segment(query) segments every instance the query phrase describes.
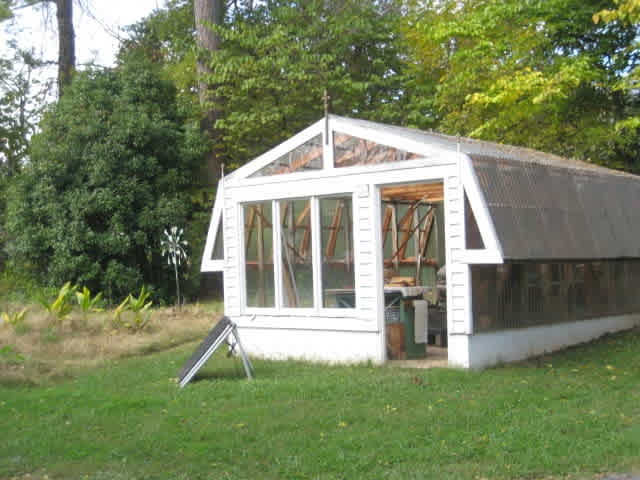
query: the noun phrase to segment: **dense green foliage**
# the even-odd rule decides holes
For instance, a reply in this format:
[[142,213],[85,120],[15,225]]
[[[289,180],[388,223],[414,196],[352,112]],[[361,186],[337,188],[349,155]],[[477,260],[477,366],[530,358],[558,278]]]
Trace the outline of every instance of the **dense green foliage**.
[[0,477],[85,478],[93,480],[140,479],[412,479],[587,479],[601,472],[628,472],[639,467],[640,423],[637,386],[640,379],[640,335],[635,331],[526,364],[483,371],[444,369],[417,370],[389,367],[312,365],[298,362],[254,361],[256,380],[245,381],[240,359],[216,355],[184,390],[178,390],[175,375],[194,347],[112,363],[68,381],[35,387],[18,385],[0,387]]
[[35,132],[37,123],[44,109],[44,100],[48,93],[48,86],[36,75],[36,70],[44,64],[36,58],[33,52],[19,49],[12,41],[9,45],[12,54],[11,58],[0,58],[0,177],[11,177],[16,175],[27,158],[30,136]]
[[[619,82],[638,65],[639,53],[633,46],[639,30],[625,22],[593,23],[594,14],[612,3],[606,0],[537,0],[525,2],[518,0],[468,0],[462,3],[452,0],[425,2],[413,12],[407,31],[414,68],[427,97],[433,99],[425,105],[416,105],[428,120],[428,124],[448,132],[532,147],[632,170],[640,170],[637,129],[616,130],[613,125],[632,116],[638,107],[637,92],[621,91]],[[419,125],[424,124],[419,113],[414,113],[412,121]]]
[[[214,86],[219,113],[217,142],[226,166],[233,168],[237,167],[317,120],[323,113],[323,93],[326,88],[332,98],[332,112],[397,124],[405,122],[404,106],[410,96],[404,86],[402,73],[405,67],[399,40],[401,15],[400,2],[393,0],[362,2],[355,0],[317,0],[298,2],[277,0],[248,6],[243,2],[236,8],[230,8],[225,17],[225,24],[217,30],[221,38],[221,49],[210,56],[211,75],[204,80]],[[183,102],[196,115],[199,107],[192,92],[196,82],[192,18],[188,17],[191,7],[187,0],[174,0],[167,11],[159,11],[132,29],[134,34],[127,46],[141,48],[149,57],[163,65],[166,75],[175,81],[182,92],[189,92]]]
[[323,115],[323,92],[326,88],[331,95],[332,112],[392,123],[403,123],[403,105],[405,101],[401,73],[404,67],[397,41],[400,13],[397,1],[362,2],[355,0],[313,0],[300,2],[274,1],[253,10],[251,15],[233,18],[229,25],[219,30],[224,47],[211,58],[212,75],[206,81],[215,86],[223,114],[217,125],[221,132],[221,141],[229,164],[237,166],[302,129]]
[[162,290],[170,278],[163,267],[159,246],[162,230],[170,225],[184,225],[193,212],[189,193],[196,177],[202,142],[198,133],[189,128],[177,110],[175,89],[170,83],[162,80],[153,65],[132,55],[117,70],[89,71],[80,74],[65,96],[46,115],[41,125],[41,131],[33,140],[29,166],[12,186],[8,209],[7,227],[11,235],[9,250],[12,256],[31,266],[35,275],[50,284],[59,285],[69,280],[86,285],[93,291],[104,291],[108,299],[124,296],[146,282]]
[[19,172],[27,157],[30,136],[35,132],[37,123],[44,107],[44,100],[49,88],[38,79],[34,72],[43,63],[36,59],[31,51],[21,50],[14,41],[10,41],[6,47],[11,56],[7,58],[0,58],[0,270],[4,267],[6,260],[6,255],[4,248],[6,237],[4,222],[8,185]]

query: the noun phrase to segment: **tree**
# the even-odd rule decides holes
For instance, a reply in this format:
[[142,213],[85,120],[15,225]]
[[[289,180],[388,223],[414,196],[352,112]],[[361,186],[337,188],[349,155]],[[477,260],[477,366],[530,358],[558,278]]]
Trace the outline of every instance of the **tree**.
[[[355,0],[329,0],[249,2],[233,1],[226,11],[221,26],[210,26],[218,33],[218,51],[198,50],[210,72],[201,75],[218,107],[215,136],[220,160],[230,168],[237,167],[323,115],[322,95],[326,87],[332,98],[332,112],[399,124],[407,122],[406,104],[413,91],[405,75],[404,51],[398,35],[402,2],[395,0],[379,0],[372,2],[359,2]],[[184,15],[190,8],[190,0],[172,0],[167,6],[136,25],[126,48],[140,48],[155,62],[162,64],[165,72],[177,85],[185,108],[195,113],[198,109],[192,92],[198,90],[198,80],[194,69],[195,25]]]
[[0,176],[11,177],[16,175],[26,160],[30,137],[35,132],[37,123],[45,107],[45,99],[49,91],[49,85],[40,81],[34,73],[43,63],[35,57],[33,51],[19,49],[14,42],[9,45],[13,52],[12,58],[0,59]]
[[411,49],[410,65],[422,89],[431,93],[434,101],[425,105],[414,104],[412,117],[419,127],[421,118],[429,119],[446,132],[517,144],[619,166],[620,158],[630,170],[639,157],[627,158],[611,126],[627,116],[632,99],[614,87],[638,61],[638,51],[630,47],[637,35],[637,29],[621,24],[602,26],[592,22],[592,15],[610,3],[604,0],[534,0],[526,2],[515,0],[495,0],[437,1],[421,2],[407,19],[406,36]]
[[332,96],[332,112],[397,123],[403,122],[403,104],[406,94],[402,80],[402,64],[396,32],[400,9],[396,1],[361,2],[354,0],[311,0],[300,2],[274,0],[230,12],[225,25],[217,29],[221,40],[221,48],[212,55],[209,65],[211,72],[206,78],[208,85],[215,88],[216,96],[224,107],[216,121],[221,147],[221,155],[227,165],[237,167],[321,117],[323,113],[322,95],[326,88]]
[[170,225],[184,225],[191,215],[190,189],[193,178],[198,176],[202,140],[195,128],[190,128],[176,107],[176,91],[170,83],[162,79],[156,67],[134,52],[115,70],[92,70],[77,74],[68,91],[43,119],[40,132],[33,138],[30,163],[11,188],[7,216],[7,226],[10,236],[8,250],[14,260],[50,284],[59,285],[69,281],[85,284],[93,291],[104,291],[112,301],[138,288],[141,283],[150,284],[166,294],[172,274],[164,268],[160,252],[161,232]]
[[65,89],[71,83],[71,79],[75,68],[75,34],[73,24],[73,0],[55,0],[58,35],[58,94],[60,98],[63,94]]
[[19,49],[14,43],[10,41],[9,46],[13,53],[12,57],[0,59],[0,268],[4,263],[4,255],[3,248],[6,237],[4,222],[8,185],[19,173],[27,158],[30,137],[35,132],[37,123],[44,108],[46,98],[49,89],[47,85],[41,83],[33,73],[40,66],[40,62],[35,58],[33,52]]
[[191,0],[168,0],[165,8],[154,10],[150,15],[138,22],[128,27],[128,37],[122,43],[119,55],[128,55],[131,50],[136,50],[162,69],[163,75],[175,84],[177,91],[179,106],[183,113],[199,120],[201,113],[199,105],[198,96],[194,94],[198,89],[196,67],[197,61],[194,23],[193,4]]
[[[623,96],[629,100],[625,116],[617,121],[613,128],[616,133],[618,151],[623,151],[622,161],[618,160],[620,167],[629,169],[629,162],[625,158],[638,158],[638,151],[640,151],[640,96],[639,92],[640,82],[640,65],[636,65],[623,75],[615,87]],[[593,17],[595,24],[603,22],[611,26],[621,24],[638,28],[640,24],[640,0],[614,0],[617,8],[600,10]],[[636,52],[640,51],[640,43],[636,35],[631,49]],[[640,173],[640,162],[636,159],[633,172]]]
[[13,10],[33,6],[41,6],[45,8],[54,3],[56,10],[57,27],[58,37],[58,97],[62,96],[64,89],[70,84],[75,67],[75,34],[73,24],[73,0],[0,0],[0,21],[13,16]]
[[197,58],[198,86],[198,97],[202,109],[201,130],[210,141],[211,148],[207,156],[207,176],[209,187],[215,187],[220,176],[220,169],[221,163],[218,148],[218,133],[216,129],[216,121],[220,114],[220,100],[216,95],[216,86],[207,83],[204,77],[211,73],[207,60],[208,56],[218,51],[220,47],[220,40],[215,27],[221,27],[223,20],[223,4],[221,0],[193,0],[194,23],[196,30],[196,44],[200,52]]

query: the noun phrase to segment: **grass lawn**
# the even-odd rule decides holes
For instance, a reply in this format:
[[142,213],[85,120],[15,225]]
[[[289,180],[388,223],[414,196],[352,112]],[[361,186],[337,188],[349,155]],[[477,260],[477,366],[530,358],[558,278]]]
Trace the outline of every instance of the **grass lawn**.
[[256,381],[245,381],[240,361],[219,355],[209,361],[195,382],[179,391],[174,376],[196,344],[144,356],[113,360],[71,378],[32,387],[13,383],[0,387],[0,478],[99,479],[455,479],[586,478],[597,472],[629,472],[640,467],[640,331],[604,338],[594,343],[531,362],[478,372],[441,369],[419,370],[367,366],[331,366],[294,362],[254,361]]

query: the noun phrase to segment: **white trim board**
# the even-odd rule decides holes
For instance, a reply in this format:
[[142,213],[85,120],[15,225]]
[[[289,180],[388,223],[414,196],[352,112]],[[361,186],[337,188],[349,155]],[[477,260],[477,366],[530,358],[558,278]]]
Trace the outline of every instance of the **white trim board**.
[[224,251],[223,254],[223,259],[212,259],[213,252],[215,248],[215,242],[219,228],[223,228],[223,237],[224,235],[223,221],[224,195],[224,178],[218,182],[217,189],[207,236],[201,264],[201,272],[216,272],[224,270]]
[[[457,260],[464,263],[473,264],[502,263],[504,262],[502,250],[486,201],[480,187],[478,179],[469,156],[461,153],[459,157],[461,181],[480,232],[481,237],[485,247],[484,249],[466,249],[459,253]],[[462,201],[463,215],[465,207],[464,201]]]

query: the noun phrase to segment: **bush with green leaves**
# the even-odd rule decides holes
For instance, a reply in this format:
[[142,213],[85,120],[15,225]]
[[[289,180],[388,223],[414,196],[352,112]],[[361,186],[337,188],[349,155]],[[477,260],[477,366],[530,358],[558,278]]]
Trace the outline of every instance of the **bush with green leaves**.
[[7,208],[7,250],[14,260],[53,286],[69,279],[94,291],[103,291],[108,301],[120,297],[144,284],[151,285],[162,294],[170,289],[171,275],[163,265],[158,245],[162,231],[169,225],[187,223],[194,211],[192,193],[200,169],[204,143],[196,125],[189,122],[176,108],[176,91],[172,84],[162,79],[158,69],[135,54],[123,56],[117,68],[79,72],[67,92],[45,116],[40,133],[33,138],[30,162],[11,187]]
[[147,301],[151,294],[151,292],[145,290],[144,285],[137,296],[130,294],[117,306],[113,313],[112,320],[113,327],[117,329],[125,328],[135,333],[143,330],[148,324],[151,319],[151,312],[150,308],[154,302]]
[[71,282],[67,282],[59,290],[55,299],[51,301],[44,299],[39,300],[41,304],[49,314],[51,321],[58,324],[62,323],[69,315],[73,309],[73,298],[76,291],[76,286],[71,284]]
[[0,317],[1,323],[6,324],[11,326],[15,329],[20,327],[24,323],[28,309],[24,308],[19,311],[13,311],[1,312]]
[[82,312],[85,322],[90,312],[100,312],[104,310],[100,306],[102,299],[102,293],[100,292],[92,296],[91,292],[85,285],[82,289],[75,292],[76,299],[79,306]]

